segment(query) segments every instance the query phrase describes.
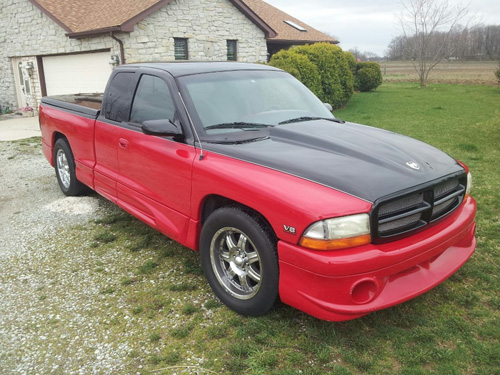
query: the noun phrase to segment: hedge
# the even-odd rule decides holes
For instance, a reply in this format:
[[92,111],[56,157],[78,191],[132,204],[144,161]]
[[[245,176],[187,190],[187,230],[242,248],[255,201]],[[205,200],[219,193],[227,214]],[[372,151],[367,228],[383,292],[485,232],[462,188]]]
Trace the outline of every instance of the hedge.
[[356,67],[355,80],[355,90],[363,92],[372,91],[382,84],[382,76],[381,69],[379,64],[375,62],[359,62]]
[[270,65],[286,71],[291,74],[300,81],[319,97],[323,96],[323,91],[321,81],[321,76],[317,67],[305,56],[295,52],[292,50],[281,50],[272,57]]
[[[335,108],[341,107],[347,103],[353,94],[354,90],[354,78],[349,63],[347,55],[340,47],[327,43],[319,43],[311,45],[293,47],[288,50],[277,53],[271,58],[270,65],[280,68],[287,71],[295,76],[299,79],[324,102],[328,102]],[[316,72],[318,72],[320,78],[318,83]],[[304,58],[307,58],[308,63]]]
[[344,52],[346,58],[353,76],[355,76],[357,69],[357,65],[358,63],[356,57],[350,52],[346,52],[348,51]]

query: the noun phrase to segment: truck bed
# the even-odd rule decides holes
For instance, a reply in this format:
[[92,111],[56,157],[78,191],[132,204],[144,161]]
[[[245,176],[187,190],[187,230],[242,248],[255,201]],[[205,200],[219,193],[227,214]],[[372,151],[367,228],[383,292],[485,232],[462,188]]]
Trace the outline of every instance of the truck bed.
[[95,94],[85,94],[63,95],[44,97],[42,99],[42,104],[48,105],[59,108],[91,118],[97,118],[101,109],[103,94],[101,93],[97,93]]

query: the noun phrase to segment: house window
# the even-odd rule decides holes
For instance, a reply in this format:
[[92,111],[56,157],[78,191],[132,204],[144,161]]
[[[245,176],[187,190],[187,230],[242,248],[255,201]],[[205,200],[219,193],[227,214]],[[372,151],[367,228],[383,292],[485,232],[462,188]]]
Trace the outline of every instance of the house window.
[[302,32],[307,32],[307,29],[306,29],[292,21],[288,20],[285,20],[284,22],[289,25],[298,30]]
[[175,60],[188,60],[188,39],[184,38],[174,38],[174,52]]
[[227,40],[227,60],[230,61],[237,61],[237,41],[235,40]]

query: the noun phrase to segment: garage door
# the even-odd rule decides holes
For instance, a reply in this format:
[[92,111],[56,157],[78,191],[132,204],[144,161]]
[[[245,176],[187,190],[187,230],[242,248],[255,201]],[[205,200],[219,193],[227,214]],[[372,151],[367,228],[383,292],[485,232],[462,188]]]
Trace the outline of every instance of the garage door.
[[96,53],[50,56],[43,57],[43,63],[47,95],[58,95],[67,94],[104,92],[107,81],[112,70],[109,64],[110,58],[110,52],[99,52]]

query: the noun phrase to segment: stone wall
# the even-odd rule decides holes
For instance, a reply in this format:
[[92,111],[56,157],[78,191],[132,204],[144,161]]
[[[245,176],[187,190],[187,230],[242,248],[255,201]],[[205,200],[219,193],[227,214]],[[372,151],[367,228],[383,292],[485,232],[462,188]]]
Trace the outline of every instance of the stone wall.
[[13,110],[17,109],[17,97],[13,69],[11,61],[11,57],[23,57],[23,62],[31,61],[35,67],[33,74],[32,91],[35,95],[33,102],[40,99],[41,92],[38,80],[38,67],[36,63],[36,56],[53,54],[82,52],[105,48],[113,50],[119,49],[117,43],[107,36],[80,40],[73,40],[65,36],[65,32],[61,27],[51,20],[27,0],[0,0],[0,18],[1,22],[0,35],[0,104],[4,109],[7,105]]
[[134,32],[128,34],[120,35],[126,46],[126,62],[174,60],[174,38],[188,38],[189,60],[200,60],[223,61],[227,59],[227,39],[237,40],[238,49],[237,54],[238,60],[248,62],[267,61],[267,46],[264,33],[227,0],[175,0],[136,25]]
[[[238,40],[238,60],[250,62],[267,61],[267,47],[264,33],[227,0],[175,0],[136,25],[132,33],[119,33],[115,35],[124,42],[126,62],[155,61],[166,61],[174,59],[174,38],[188,38],[189,60],[226,60],[226,39]],[[110,54],[120,55],[119,44],[108,35],[82,39],[69,39],[63,29],[34,6],[27,0],[0,0],[0,105],[4,109],[7,105],[13,110],[17,109],[17,97],[12,62],[12,57],[22,57],[23,62],[31,61],[35,67],[32,77],[33,102],[39,102],[41,94],[38,78],[39,73],[36,60],[36,56],[93,51],[105,49],[110,49]]]

